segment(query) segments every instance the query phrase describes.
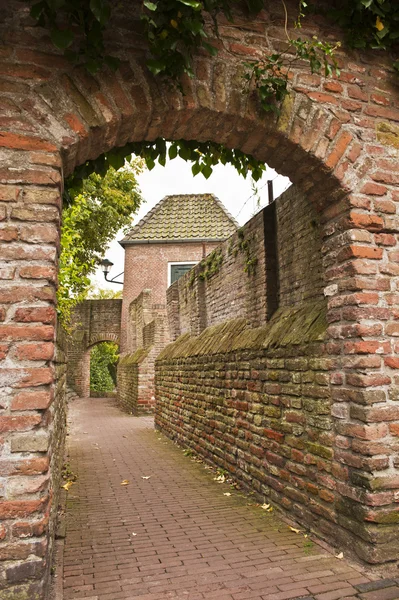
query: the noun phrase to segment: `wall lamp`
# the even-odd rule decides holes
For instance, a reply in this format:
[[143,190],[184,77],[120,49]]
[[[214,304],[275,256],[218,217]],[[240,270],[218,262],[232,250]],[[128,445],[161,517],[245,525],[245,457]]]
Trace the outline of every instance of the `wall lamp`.
[[115,278],[109,279],[107,277],[114,263],[113,263],[109,260],[105,258],[100,262],[104,276],[104,279],[108,282],[110,282],[123,285],[123,282],[117,281],[115,281],[117,277],[121,276],[125,272],[122,272],[114,277]]

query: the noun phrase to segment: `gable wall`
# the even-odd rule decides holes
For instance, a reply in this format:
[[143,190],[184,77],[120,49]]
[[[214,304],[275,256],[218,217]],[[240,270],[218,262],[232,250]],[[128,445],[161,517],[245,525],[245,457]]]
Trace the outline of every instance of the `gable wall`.
[[[164,305],[166,301],[166,291],[168,287],[168,262],[199,262],[202,258],[216,247],[217,243],[184,243],[165,244],[140,244],[126,245],[125,250],[124,279],[122,314],[122,323],[129,323],[129,305],[146,289],[151,290],[153,303]],[[122,328],[121,352],[134,351],[138,347],[130,337],[127,328]]]

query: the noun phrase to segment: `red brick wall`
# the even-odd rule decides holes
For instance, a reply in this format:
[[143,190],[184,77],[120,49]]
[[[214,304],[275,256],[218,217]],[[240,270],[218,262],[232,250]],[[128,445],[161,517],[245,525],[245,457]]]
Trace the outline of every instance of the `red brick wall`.
[[[340,360],[331,351],[335,347],[328,342],[327,301],[324,297],[324,279],[320,217],[306,197],[292,186],[283,196],[252,219],[216,251],[214,261],[204,261],[168,289],[169,322],[174,328],[172,338],[185,333],[162,352],[156,363],[156,426],[180,444],[194,449],[208,461],[228,471],[237,481],[258,494],[258,500],[271,502],[288,511],[303,525],[370,562],[398,560],[397,524],[396,490],[399,478],[390,468],[390,443],[396,448],[394,438],[389,439],[385,418],[396,420],[399,414],[393,401],[391,412],[373,410],[378,423],[375,427],[348,423],[348,414],[339,389],[341,383]],[[350,417],[361,421],[367,412],[366,406],[353,407]],[[279,307],[269,321],[267,308],[270,295]],[[375,436],[385,438],[384,444],[369,441]],[[351,483],[359,486],[348,498]],[[356,431],[363,441],[351,440]],[[377,450],[389,456],[373,456]],[[370,476],[370,469],[374,470],[374,480]],[[381,364],[380,356],[373,364]],[[359,404],[367,400],[361,396]]]
[[123,354],[119,361],[117,371],[117,392],[118,402],[121,408],[130,414],[135,414],[153,412],[155,404],[155,389],[154,385],[155,369],[155,360],[159,353],[167,344],[169,340],[169,334],[167,325],[166,306],[161,304],[153,304],[151,290],[144,290],[131,304],[129,311],[130,329],[131,338],[135,348],[134,352]]
[[[33,26],[27,4],[12,0],[2,4],[0,34],[2,41],[0,67],[0,237],[2,265],[0,269],[0,386],[4,489],[0,510],[3,559],[0,571],[0,586],[11,594],[16,588],[33,600],[37,600],[46,581],[35,570],[35,562],[49,556],[49,526],[37,533],[35,546],[13,526],[22,517],[30,523],[43,517],[55,494],[51,478],[38,490],[17,496],[11,478],[37,476],[30,470],[40,464],[44,474],[48,469],[47,453],[38,457],[35,451],[16,452],[10,463],[7,450],[20,432],[46,434],[51,428],[51,407],[55,386],[54,342],[55,337],[54,314],[62,183],[77,165],[125,142],[156,138],[213,140],[252,154],[298,184],[320,213],[324,278],[328,295],[328,322],[326,351],[335,363],[331,371],[334,465],[337,482],[339,520],[369,539],[379,539],[376,561],[384,559],[384,543],[389,544],[398,524],[384,525],[385,543],[379,537],[380,523],[397,518],[398,433],[398,267],[398,91],[389,55],[373,51],[347,50],[344,44],[339,51],[341,79],[331,82],[299,65],[291,70],[291,93],[280,116],[262,113],[255,99],[242,94],[242,80],[238,75],[242,55],[259,56],[259,49],[275,52],[285,38],[283,4],[270,0],[254,22],[240,14],[233,24],[221,19],[219,30],[223,39],[218,57],[199,56],[194,63],[194,78],[182,82],[184,94],[150,75],[143,67],[143,49],[132,43],[132,33],[139,28],[136,3],[123,0],[117,4],[112,26],[107,35],[107,50],[121,57],[122,65],[115,74],[104,69],[93,77],[69,64],[52,45],[47,30]],[[343,33],[317,14],[305,22],[301,34],[343,40]],[[27,564],[24,579],[16,584],[8,572],[23,562]],[[296,0],[286,0],[290,27],[298,7]],[[364,520],[352,524],[350,512]]]
[[[164,244],[133,244],[125,247],[124,283],[123,292],[122,323],[129,322],[128,310],[131,303],[145,289],[151,290],[154,304],[166,304],[166,291],[168,287],[168,262],[198,262],[218,244],[212,243],[183,243]],[[133,341],[128,339],[128,333],[122,330],[121,352],[125,352],[137,349]]]

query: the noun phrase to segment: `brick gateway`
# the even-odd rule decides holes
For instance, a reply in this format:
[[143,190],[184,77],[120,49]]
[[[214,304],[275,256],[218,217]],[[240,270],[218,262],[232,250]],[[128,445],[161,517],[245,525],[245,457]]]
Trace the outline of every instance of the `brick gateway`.
[[90,349],[95,345],[104,341],[108,341],[120,344],[122,300],[116,299],[104,299],[102,300],[86,300],[75,307],[72,317],[72,333],[66,342],[65,347],[67,358],[67,383],[73,391],[82,397],[90,396]]
[[[398,436],[399,432],[398,383],[398,228],[397,205],[399,198],[398,149],[399,130],[398,91],[390,67],[378,53],[341,52],[342,74],[339,81],[324,80],[299,69],[293,73],[293,91],[279,119],[259,113],[257,105],[243,95],[235,57],[256,56],[259,47],[276,48],[284,38],[284,17],[281,5],[272,1],[255,23],[239,17],[235,23],[220,23],[224,46],[217,59],[197,58],[195,79],[184,82],[185,96],[151,77],[142,69],[143,50],[132,46],[130,32],[138,29],[134,3],[120,3],[107,43],[123,60],[118,73],[103,72],[95,77],[69,65],[52,47],[46,31],[33,27],[26,7],[13,0],[3,9],[0,73],[1,147],[0,188],[0,232],[2,264],[0,278],[1,494],[0,517],[1,593],[4,598],[26,597],[34,600],[43,597],[49,572],[64,425],[63,386],[56,383],[56,371],[63,376],[61,354],[55,355],[55,301],[62,181],[78,164],[128,140],[164,138],[211,139],[251,153],[287,176],[304,192],[318,214],[326,305],[326,347],[335,367],[327,373],[333,393],[331,407],[331,460],[335,470],[334,507],[352,506],[370,560],[397,559],[391,545],[399,520]],[[310,34],[342,36],[329,25],[316,17],[308,26]],[[294,12],[297,2],[287,2]]]

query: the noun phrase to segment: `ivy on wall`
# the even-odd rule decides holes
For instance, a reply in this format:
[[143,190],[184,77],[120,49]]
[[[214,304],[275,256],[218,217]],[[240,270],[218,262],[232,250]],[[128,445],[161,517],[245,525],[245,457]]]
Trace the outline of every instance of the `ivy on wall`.
[[[156,76],[162,76],[178,84],[183,73],[193,78],[193,58],[200,47],[212,57],[218,53],[214,40],[219,37],[217,21],[220,14],[234,21],[234,7],[239,6],[248,12],[249,17],[254,19],[264,6],[263,0],[142,0],[141,5],[141,19],[150,54],[146,67]],[[31,15],[40,26],[48,28],[53,42],[72,63],[83,65],[93,75],[106,65],[112,69],[118,69],[119,59],[106,53],[104,33],[112,18],[113,2],[109,0],[27,0],[31,6]],[[243,61],[243,90],[256,92],[263,110],[279,113],[281,104],[289,92],[289,72],[298,61],[306,61],[312,73],[321,72],[326,76],[340,75],[334,53],[338,45],[314,37],[310,39],[300,35],[301,24],[308,11],[322,11],[318,0],[299,0],[295,37],[289,35],[287,11],[284,0],[280,0],[285,11],[286,46],[280,51],[252,61]],[[399,1],[392,0],[334,0],[330,9],[324,9],[324,13],[345,29],[348,44],[357,48],[389,49],[399,42]],[[202,173],[206,178],[211,174],[213,165],[219,162],[230,163],[244,176],[250,173],[255,181],[260,178],[264,167],[251,156],[241,155],[218,144],[181,141],[172,144],[169,150],[170,159],[178,155],[192,163],[193,174]],[[166,153],[165,139],[128,145],[122,148],[117,148],[78,168],[69,184],[76,187],[92,171],[103,173],[111,166],[118,169],[133,152],[144,158],[149,168],[153,167],[156,160],[164,164]],[[399,60],[393,60],[393,66],[399,70]]]

